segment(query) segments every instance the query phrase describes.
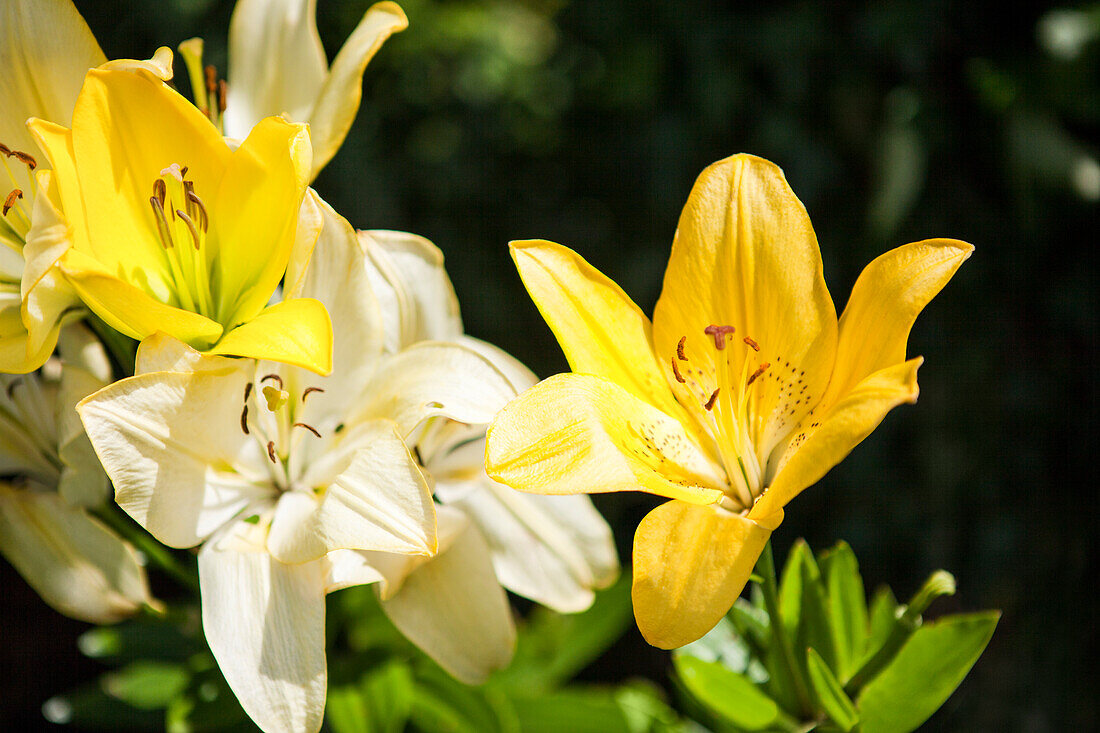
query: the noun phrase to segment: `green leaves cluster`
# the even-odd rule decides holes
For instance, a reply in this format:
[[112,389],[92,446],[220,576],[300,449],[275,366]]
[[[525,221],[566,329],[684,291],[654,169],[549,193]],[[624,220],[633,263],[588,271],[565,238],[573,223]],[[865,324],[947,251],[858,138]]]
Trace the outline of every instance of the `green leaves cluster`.
[[[642,679],[611,687],[568,683],[577,673],[606,651],[632,622],[629,576],[597,595],[596,603],[583,614],[561,615],[537,606],[519,624],[514,662],[481,686],[471,687],[454,680],[401,635],[380,609],[372,587],[348,588],[328,598],[329,684],[324,731],[331,733],[385,733],[403,731],[471,733],[546,733],[562,730],[597,733],[675,733],[694,729],[664,702],[662,691]],[[87,730],[167,731],[174,733],[257,730],[240,707],[205,646],[196,608],[180,607],[164,618],[154,616],[88,631],[80,639],[81,652],[111,667],[96,681],[52,698],[43,709],[48,719]]]
[[714,731],[860,731],[864,733],[905,733],[918,727],[948,699],[984,650],[1001,615],[995,611],[943,616],[926,624],[921,616],[935,598],[955,593],[954,577],[942,570],[932,574],[908,604],[899,605],[888,587],[881,588],[868,605],[855,554],[845,542],[815,556],[802,540],[793,547],[777,587],[770,547],[761,559],[751,602],[741,598],[714,632],[675,653],[675,682],[691,715]]

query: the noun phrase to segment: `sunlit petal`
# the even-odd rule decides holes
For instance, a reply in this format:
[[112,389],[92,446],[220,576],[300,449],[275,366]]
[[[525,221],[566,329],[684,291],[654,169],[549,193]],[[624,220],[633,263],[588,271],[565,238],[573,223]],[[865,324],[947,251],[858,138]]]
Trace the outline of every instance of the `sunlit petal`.
[[767,523],[759,523],[715,506],[698,506],[679,501],[672,501],[657,507],[642,520],[635,534],[633,555],[634,567],[632,597],[639,630],[649,643],[660,648],[672,649],[694,641],[706,634],[728,611],[744,587],[767,540],[782,518],[781,512]]
[[267,359],[302,367],[320,375],[328,374],[332,369],[332,329],[328,312],[322,302],[309,298],[293,298],[269,306],[246,322],[225,334],[208,353],[216,355],[230,355]]

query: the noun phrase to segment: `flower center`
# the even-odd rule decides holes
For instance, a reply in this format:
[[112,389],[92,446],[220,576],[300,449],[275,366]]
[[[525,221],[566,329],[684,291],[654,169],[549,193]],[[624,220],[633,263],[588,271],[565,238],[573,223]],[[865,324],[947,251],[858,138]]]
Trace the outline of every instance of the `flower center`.
[[325,391],[320,387],[310,386],[301,391],[300,396],[286,384],[280,375],[272,373],[262,377],[257,385],[252,382],[246,383],[240,422],[240,428],[244,434],[254,436],[264,447],[268,458],[274,468],[276,483],[282,491],[292,488],[292,470],[299,470],[300,466],[292,468],[289,460],[293,441],[297,436],[295,428],[311,435],[310,440],[323,438],[322,432],[313,426],[297,419],[311,394]]
[[[24,240],[31,224],[31,214],[34,195],[34,186],[27,183],[26,178],[32,175],[38,163],[31,155],[11,148],[0,142],[0,160],[4,168],[4,176],[0,178],[0,196],[3,196],[0,212],[2,216],[1,228],[5,225],[15,233],[19,239]],[[26,176],[21,172],[25,166]]]
[[186,179],[187,168],[174,163],[161,171],[160,175],[153,183],[153,195],[149,199],[155,230],[163,249],[165,258],[174,284],[173,293],[179,307],[214,318],[208,261],[209,248],[205,246],[209,227],[209,215],[205,205],[194,189],[194,182]]
[[772,453],[797,424],[803,408],[810,399],[804,380],[804,373],[777,354],[766,353],[755,339],[748,336],[736,337],[737,329],[731,325],[711,324],[702,329],[702,339],[681,338],[670,361],[674,383],[672,387],[680,402],[697,416],[705,431],[711,435],[726,471],[729,488],[726,495],[742,509],[748,509],[765,490],[774,472]]

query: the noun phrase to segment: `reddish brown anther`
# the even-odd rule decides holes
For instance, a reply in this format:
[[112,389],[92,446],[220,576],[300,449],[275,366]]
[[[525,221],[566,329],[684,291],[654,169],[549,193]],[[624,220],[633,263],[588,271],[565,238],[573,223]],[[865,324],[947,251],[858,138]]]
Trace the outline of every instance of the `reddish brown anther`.
[[278,462],[275,453],[275,446],[274,441],[268,441],[267,446],[267,451],[269,459],[271,460],[273,464],[277,464]]
[[217,86],[217,101],[219,113],[224,113],[226,110],[227,88],[227,82],[223,79],[218,81]]
[[676,359],[670,359],[671,366],[675,377],[678,382],[682,384],[686,383],[685,379],[680,373]]
[[253,382],[248,382],[245,387],[244,394],[244,401],[247,402],[250,396],[253,389]]
[[677,345],[677,358],[683,361],[688,361],[688,357],[686,356],[684,351],[687,337],[683,336],[679,341]]
[[12,149],[0,142],[0,153],[7,157],[10,157],[12,153]]
[[247,403],[243,408],[240,420],[241,429],[245,435],[249,435],[250,433],[247,423],[248,409]]
[[16,158],[28,166],[29,169],[33,171],[36,168],[37,164],[36,160],[30,155],[24,152],[16,150],[12,150],[8,155]]
[[213,93],[216,91],[217,81],[217,76],[216,67],[212,65],[207,65],[204,67],[205,77],[205,81],[208,92]]
[[20,189],[15,188],[7,195],[2,208],[2,214],[6,216],[9,211],[15,204],[16,200],[23,198],[23,193]]
[[721,388],[716,388],[709,397],[708,401],[704,404],[704,408],[708,411],[712,410],[715,404]]
[[281,377],[278,374],[273,373],[265,375],[261,380],[261,383],[265,382],[269,380],[273,381],[278,385],[278,389],[282,390],[284,385]]
[[306,397],[310,394],[314,392],[322,393],[326,390],[318,387],[308,387],[303,391],[301,399],[303,403],[305,403]]
[[767,370],[770,365],[768,362],[764,362],[760,367],[758,367],[748,379],[745,387],[750,386],[750,385]]
[[293,427],[301,427],[306,429],[316,436],[318,438],[322,437],[319,431],[313,427],[307,424],[298,422],[297,423],[293,423]]
[[746,336],[741,340],[746,344],[755,351],[759,352],[760,349],[758,344],[752,339]]
[[713,337],[716,349],[721,350],[725,348],[727,335],[732,335],[737,330],[732,326],[710,324],[704,330],[705,334]]

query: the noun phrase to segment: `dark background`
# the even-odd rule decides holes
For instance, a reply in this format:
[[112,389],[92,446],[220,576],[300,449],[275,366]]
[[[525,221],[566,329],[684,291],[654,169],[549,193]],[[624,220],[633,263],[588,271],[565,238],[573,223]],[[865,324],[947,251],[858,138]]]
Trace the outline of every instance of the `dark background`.
[[[852,456],[792,504],[774,542],[780,559],[800,535],[819,550],[843,538],[853,546],[869,589],[888,582],[904,600],[934,568],[954,572],[960,591],[933,611],[1000,609],[1005,613],[987,652],[927,730],[1063,731],[1097,729],[1096,612],[1088,597],[1096,576],[1096,256],[1100,191],[1100,7],[933,1],[733,3],[560,0],[434,2],[407,0],[411,29],[391,39],[366,71],[363,109],[346,143],[314,187],[357,227],[402,229],[428,236],[444,251],[470,333],[503,346],[545,377],[567,366],[515,274],[505,246],[510,239],[542,237],[570,245],[617,282],[649,313],[657,297],[676,219],[696,174],[712,161],[743,150],[780,164],[815,224],[838,311],[862,266],[888,248],[931,236],[955,237],[974,243],[977,252],[920,318],[910,340],[910,354],[924,354],[919,405],[897,409]],[[0,648],[0,723],[31,720],[44,698],[99,671],[76,653],[74,639],[83,628],[44,607],[6,564],[0,563],[5,596]],[[149,57],[156,47],[200,34],[223,76],[230,1],[76,0],[108,57]],[[665,684],[670,661],[632,631],[583,677],[610,683],[642,674]],[[330,60],[368,5],[368,0],[319,0],[319,25]],[[654,502],[644,496],[599,497],[626,558],[634,525]]]

